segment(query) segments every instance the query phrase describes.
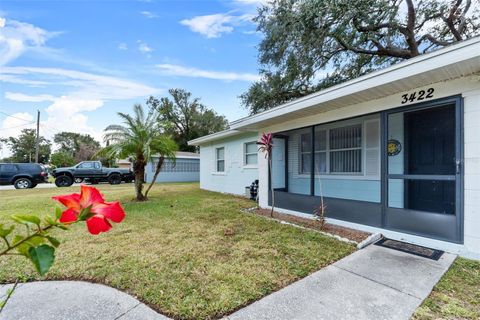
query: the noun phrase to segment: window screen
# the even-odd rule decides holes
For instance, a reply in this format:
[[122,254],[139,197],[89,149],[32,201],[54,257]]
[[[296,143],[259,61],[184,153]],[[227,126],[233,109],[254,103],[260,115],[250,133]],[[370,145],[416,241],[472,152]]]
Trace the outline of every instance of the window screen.
[[311,148],[310,150],[311,143],[311,134],[309,133],[303,133],[305,134],[301,134],[300,143],[300,165],[299,172],[303,174],[307,174],[311,172]]
[[360,125],[355,125],[346,127],[331,129],[330,132],[329,142],[330,146],[330,172],[337,173],[356,173],[362,172],[362,161],[361,157],[362,141],[362,126]]
[[315,173],[325,173],[327,170],[327,155],[326,157],[327,151],[327,130],[316,130],[315,133],[314,147],[315,167]]

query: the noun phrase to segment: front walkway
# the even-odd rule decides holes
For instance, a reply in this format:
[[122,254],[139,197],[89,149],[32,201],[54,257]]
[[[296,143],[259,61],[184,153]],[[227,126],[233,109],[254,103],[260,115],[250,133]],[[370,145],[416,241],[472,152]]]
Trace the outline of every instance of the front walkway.
[[[434,286],[455,259],[454,255],[444,254],[439,261],[435,261],[386,248],[372,245],[339,261],[228,316],[225,320],[249,319],[256,320],[289,319],[307,320],[322,319],[409,319],[413,312],[428,295]],[[154,311],[127,294],[103,285],[72,281],[47,281],[21,284],[17,289],[0,316],[1,320],[12,319],[21,320],[25,319],[48,320],[52,319],[93,320],[99,319],[112,320],[116,319],[161,320],[169,319]],[[4,294],[8,285],[0,288],[0,297]]]
[[456,256],[446,253],[437,261],[432,260],[374,245],[373,244],[305,278],[242,309],[228,317],[229,320],[244,319],[260,320],[265,319],[287,320],[299,319],[353,319],[357,320],[366,319],[409,319],[416,309],[429,294],[434,286],[448,269]]

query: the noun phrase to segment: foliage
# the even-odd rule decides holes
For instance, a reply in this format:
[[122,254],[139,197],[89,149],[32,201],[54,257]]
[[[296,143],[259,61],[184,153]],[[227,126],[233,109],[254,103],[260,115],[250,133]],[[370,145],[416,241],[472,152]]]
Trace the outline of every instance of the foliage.
[[[151,109],[146,115],[142,106],[138,104],[133,106],[134,116],[119,112],[118,114],[123,121],[124,125],[110,125],[105,130],[105,140],[107,145],[98,155],[115,158],[131,158],[133,162],[133,168],[135,175],[135,181],[136,199],[139,201],[147,200],[148,194],[155,180],[153,180],[144,194],[143,188],[145,173],[145,168],[148,162],[153,160],[154,155],[163,158],[175,159],[175,153],[177,149],[177,145],[167,134],[163,133],[161,125],[158,120],[159,114],[157,109]],[[161,168],[157,165],[157,175]]]
[[159,114],[159,118],[166,133],[170,134],[179,146],[179,150],[192,152],[195,151],[195,146],[189,146],[187,141],[203,136],[224,130],[228,127],[228,122],[224,116],[219,115],[212,109],[210,109],[201,103],[199,98],[192,98],[192,94],[182,89],[170,89],[169,92],[172,98],[164,97],[159,99],[152,97],[148,98],[147,105],[151,108],[157,110]]
[[67,167],[72,166],[76,163],[75,160],[71,154],[67,152],[59,150],[52,154],[50,158],[50,163],[56,167]]
[[[41,219],[35,215],[25,214],[17,214],[11,215],[11,219],[15,224],[7,226],[4,224],[0,224],[0,237],[3,240],[4,244],[0,251],[0,256],[14,254],[12,251],[16,250],[19,254],[24,256],[32,262],[38,273],[42,276],[48,271],[54,262],[55,254],[55,249],[60,245],[60,241],[49,234],[51,229],[55,228],[63,230],[68,230],[68,225],[80,221],[86,221],[88,229],[91,234],[97,234],[108,231],[111,227],[108,219],[118,223],[123,220],[125,214],[119,202],[107,203],[96,188],[83,185],[81,187],[81,194],[74,194],[52,197],[67,207],[63,212],[58,206],[53,215],[47,215]],[[26,227],[26,234],[14,233],[18,225],[22,225]]]
[[314,210],[314,216],[317,221],[319,221],[320,225],[320,229],[323,229],[325,225],[326,221],[326,206],[324,202],[323,195],[321,195],[320,198],[321,198],[321,202],[319,206]]
[[94,155],[97,153],[100,148],[100,143],[88,134],[83,134],[72,132],[67,132],[63,131],[54,135],[54,142],[60,146],[58,152],[62,152],[71,155],[74,159],[74,163],[88,160],[92,160]]
[[[3,140],[8,146],[12,153],[11,157],[7,158],[8,162],[15,162],[26,163],[35,161],[35,157],[36,149],[35,151],[36,141],[36,131],[33,129],[23,129],[18,137],[9,137]],[[50,141],[41,136],[39,138],[39,163],[48,163],[51,151],[51,146]]]
[[[55,264],[44,278],[40,278],[33,268],[16,255],[4,260],[0,259],[0,283],[13,282],[20,276],[33,280],[82,280],[104,284],[130,293],[156,310],[173,319],[219,319],[239,308],[263,297],[342,258],[355,250],[353,246],[313,231],[296,228],[254,215],[239,214],[239,210],[251,207],[251,202],[243,198],[200,190],[197,183],[158,184],[152,189],[147,202],[132,201],[131,188],[128,184],[114,185],[98,185],[108,202],[118,198],[127,213],[124,221],[114,227],[111,231],[92,238],[85,233],[83,224],[74,224],[68,233],[59,231],[58,237],[62,242]],[[34,210],[40,215],[49,214],[48,197],[55,194],[56,189],[31,189],[19,198],[17,190],[1,191],[0,223],[10,211],[23,212]],[[223,235],[229,228],[234,230],[234,236]],[[73,186],[64,193],[77,192]]]
[[[85,220],[90,234],[97,234],[110,230],[111,226],[109,220],[119,223],[123,220],[125,214],[119,202],[107,203],[96,188],[81,185],[81,194],[73,194],[53,197],[53,199],[59,201],[68,208],[63,211],[58,206],[54,213],[41,218],[35,215],[27,214],[14,214],[9,217],[15,224],[6,225],[0,222],[0,237],[3,241],[3,246],[0,246],[0,257],[8,255],[20,255],[30,260],[40,276],[44,276],[49,271],[55,260],[55,250],[60,245],[60,241],[50,233],[53,229],[68,230],[68,225]],[[17,281],[12,291],[8,293],[6,299],[0,302],[0,313],[16,286]],[[24,233],[18,231],[20,225],[27,229]]]
[[261,7],[255,20],[258,24],[258,29],[264,36],[259,46],[260,72],[263,78],[254,84],[241,96],[243,104],[254,114],[291,100],[396,63],[477,35],[480,28],[480,7],[470,0],[427,0],[423,1],[401,0],[362,0],[358,1],[344,0],[279,0],[270,2]]
[[268,160],[268,169],[270,177],[269,182],[270,180],[271,195],[272,203],[270,216],[273,217],[274,207],[274,192],[272,174],[272,161],[273,139],[273,134],[271,133],[263,133],[261,139],[257,143],[258,146],[259,144],[259,151],[265,153],[265,156]]

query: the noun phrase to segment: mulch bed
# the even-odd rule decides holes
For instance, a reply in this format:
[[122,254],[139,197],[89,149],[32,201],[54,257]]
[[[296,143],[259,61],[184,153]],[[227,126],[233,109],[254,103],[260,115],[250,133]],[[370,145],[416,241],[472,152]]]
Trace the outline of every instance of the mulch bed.
[[[281,213],[274,211],[273,218],[305,227],[308,228],[317,230],[331,234],[335,235],[354,241],[358,243],[364,240],[371,235],[370,233],[348,228],[326,223],[322,229],[320,227],[320,222],[314,219],[304,218],[292,215]],[[249,210],[249,212],[267,217],[271,217],[270,215],[271,211],[268,209],[260,209]]]

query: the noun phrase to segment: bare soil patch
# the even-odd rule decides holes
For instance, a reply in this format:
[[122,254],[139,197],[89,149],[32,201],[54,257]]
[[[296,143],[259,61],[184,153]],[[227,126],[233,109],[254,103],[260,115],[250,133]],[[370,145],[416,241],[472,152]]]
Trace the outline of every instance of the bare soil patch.
[[[321,231],[354,241],[358,243],[364,240],[371,235],[370,233],[357,230],[345,227],[343,227],[327,223],[326,222],[322,229],[319,221],[312,219],[304,218],[292,215],[281,213],[274,211],[273,218],[305,227]],[[270,215],[271,211],[268,209],[263,209],[259,208],[251,211],[250,212],[268,217],[272,217]]]

